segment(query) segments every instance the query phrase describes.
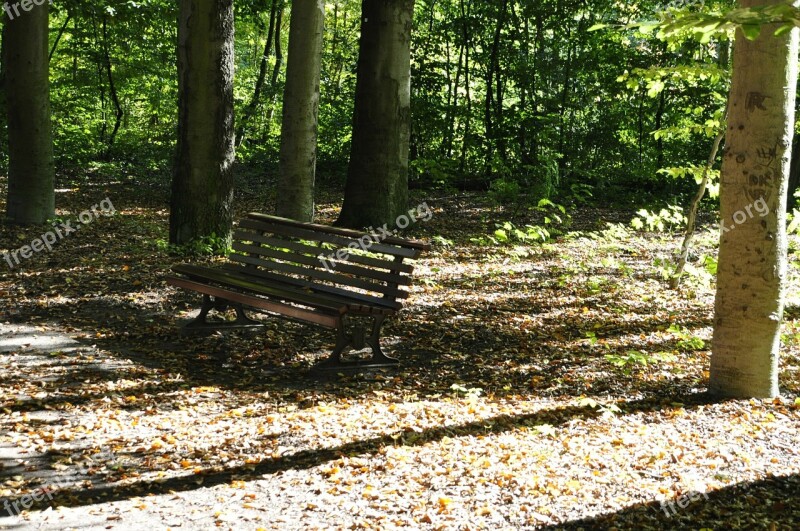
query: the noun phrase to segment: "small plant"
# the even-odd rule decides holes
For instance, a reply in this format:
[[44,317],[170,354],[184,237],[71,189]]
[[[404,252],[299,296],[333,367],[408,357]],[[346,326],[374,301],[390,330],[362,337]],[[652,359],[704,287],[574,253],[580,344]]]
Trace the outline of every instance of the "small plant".
[[657,276],[663,280],[668,280],[674,276],[676,270],[676,266],[674,262],[668,258],[662,257],[656,257],[653,261],[653,266],[655,269]]
[[576,204],[586,204],[593,196],[593,186],[586,184],[575,183],[570,186],[570,192],[567,199]]
[[158,250],[181,256],[227,256],[232,252],[229,239],[225,237],[220,237],[213,233],[211,235],[196,239],[189,243],[181,245],[174,245],[169,243],[165,240],[158,240],[156,243]]
[[658,213],[644,209],[639,210],[636,217],[631,220],[631,226],[635,229],[641,231],[645,229],[650,232],[670,232],[678,229],[686,223],[686,217],[684,216],[682,207],[675,205],[662,209]]
[[621,370],[626,374],[631,374],[633,367],[644,367],[655,364],[658,361],[673,361],[677,358],[673,354],[665,352],[661,352],[651,355],[639,350],[627,350],[625,355],[613,354],[606,354],[604,358],[613,365]]
[[669,327],[667,331],[677,336],[678,340],[677,345],[680,350],[691,351],[702,350],[705,346],[705,341],[693,334],[687,328],[674,324]]
[[684,276],[692,280],[695,285],[704,288],[709,287],[713,281],[717,271],[717,260],[712,256],[706,255],[702,255],[696,263],[686,263],[684,269]]
[[584,333],[584,335],[590,346],[594,346],[598,341],[599,339],[594,331],[588,331]]
[[431,239],[434,244],[441,247],[448,248],[454,246],[454,241],[439,235],[434,235]]
[[579,407],[588,407],[592,409],[596,409],[601,412],[604,416],[608,416],[620,413],[623,411],[615,404],[604,405],[599,403],[595,400],[591,398],[587,397],[582,397],[578,403]]
[[521,186],[517,181],[507,178],[502,178],[496,180],[491,183],[489,191],[489,197],[496,203],[502,205],[507,205],[516,204],[519,202],[521,193]]
[[458,397],[463,396],[469,403],[473,403],[477,402],[483,391],[483,388],[467,388],[461,385],[456,383],[451,385],[450,389],[454,392],[454,396]]
[[482,245],[503,245],[544,243],[551,240],[553,236],[562,234],[562,227],[569,222],[569,217],[564,206],[554,203],[548,199],[541,199],[533,210],[543,213],[543,225],[527,225],[520,227],[509,221],[495,224],[496,230],[490,235],[473,238],[469,241]]

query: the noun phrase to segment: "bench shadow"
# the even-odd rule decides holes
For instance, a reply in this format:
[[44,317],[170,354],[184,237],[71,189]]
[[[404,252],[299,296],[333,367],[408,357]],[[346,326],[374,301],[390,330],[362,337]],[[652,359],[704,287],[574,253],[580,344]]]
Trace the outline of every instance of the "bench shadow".
[[[415,388],[421,395],[448,392],[453,380],[489,391],[495,395],[618,394],[629,392],[660,393],[665,382],[618,372],[603,357],[608,351],[599,348],[591,349],[577,343],[581,338],[575,334],[596,322],[568,321],[530,327],[530,334],[515,322],[503,322],[502,315],[493,322],[481,318],[476,308],[464,304],[457,309],[461,319],[454,319],[453,310],[438,306],[425,306],[423,318],[415,308],[391,320],[384,327],[384,345],[401,359],[400,368],[359,372],[332,372],[323,376],[309,372],[312,366],[331,352],[335,342],[334,332],[267,316],[263,319],[264,329],[198,336],[179,336],[179,326],[185,318],[177,318],[178,307],[190,307],[197,297],[180,298],[161,312],[154,313],[117,299],[104,297],[80,301],[78,309],[73,305],[52,305],[46,321],[34,308],[20,307],[21,319],[28,324],[51,323],[54,316],[80,315],[80,330],[104,330],[103,336],[77,340],[83,346],[92,345],[120,359],[126,359],[149,369],[180,374],[187,385],[218,386],[233,390],[260,392],[278,388],[289,390],[312,390],[323,395],[340,396],[342,383],[399,377],[416,381]],[[626,333],[623,322],[615,324],[613,335],[640,333],[665,327],[661,322],[648,318]],[[594,375],[588,380],[573,379],[553,386],[560,377],[588,370]],[[686,393],[698,386],[698,379],[670,379]],[[650,343],[646,349],[673,350],[675,345],[666,340],[662,343]],[[686,317],[684,323],[704,324],[702,320]],[[510,297],[514,305],[522,305],[522,298]],[[573,342],[564,348],[564,340]]]

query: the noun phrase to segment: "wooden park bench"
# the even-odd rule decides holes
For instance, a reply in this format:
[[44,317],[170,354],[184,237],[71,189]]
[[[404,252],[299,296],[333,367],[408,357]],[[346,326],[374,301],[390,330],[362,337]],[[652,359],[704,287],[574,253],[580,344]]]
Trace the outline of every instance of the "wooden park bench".
[[[296,221],[252,212],[240,222],[233,236],[233,252],[223,266],[211,268],[185,264],[177,266],[167,280],[169,284],[201,293],[203,301],[199,316],[183,328],[188,331],[195,330],[253,327],[262,325],[246,315],[245,308],[259,311],[336,330],[336,344],[332,354],[317,368],[382,367],[398,364],[398,360],[383,353],[380,344],[380,331],[385,318],[400,310],[409,294],[404,288],[410,284],[413,267],[407,260],[416,258],[430,246],[426,243],[394,237],[381,237],[352,230]],[[236,310],[236,321],[209,322],[206,318],[210,310],[223,311],[230,307]],[[343,361],[341,357],[352,349],[361,350],[366,346],[371,348],[373,358],[359,361]]]

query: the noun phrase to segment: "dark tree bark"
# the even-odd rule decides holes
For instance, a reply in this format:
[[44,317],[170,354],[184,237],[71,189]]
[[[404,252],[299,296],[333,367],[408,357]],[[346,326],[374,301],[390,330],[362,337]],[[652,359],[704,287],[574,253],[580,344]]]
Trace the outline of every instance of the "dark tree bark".
[[393,226],[397,218],[407,210],[408,184],[408,160],[410,129],[410,47],[414,0],[364,0],[362,4],[362,17],[352,146],[343,208],[337,224],[356,228],[386,224]]
[[179,112],[177,157],[172,187],[170,226],[170,241],[174,244],[184,244],[206,237],[213,236],[229,240],[232,223],[234,141],[233,90],[234,58],[234,23],[233,0],[180,0],[178,39]]
[[272,72],[270,84],[270,102],[267,120],[268,128],[268,132],[274,118],[275,107],[278,91],[278,82],[279,76],[283,63],[283,54],[281,42],[281,31],[283,20],[283,14],[286,4],[285,0],[279,0],[276,21],[274,38],[275,52],[275,64]]
[[103,43],[103,60],[109,86],[109,91],[112,102],[114,106],[115,118],[115,122],[111,133],[109,136],[106,149],[103,155],[103,160],[109,160],[111,155],[111,150],[114,144],[116,137],[121,125],[124,114],[118,95],[113,75],[108,32],[107,15],[104,13],[102,21]]
[[13,19],[4,21],[3,50],[4,55],[9,149],[9,179],[7,209],[7,220],[13,224],[42,224],[54,216],[55,197],[54,190],[54,167],[52,133],[49,96],[49,63],[48,59],[49,3],[44,3]]
[[241,145],[244,140],[249,123],[254,115],[257,108],[258,108],[268,72],[268,58],[271,53],[273,45],[273,38],[276,34],[275,28],[277,15],[278,3],[279,0],[272,0],[271,4],[269,24],[266,42],[260,62],[259,73],[252,97],[239,120],[236,136],[236,143],[237,147]]
[[323,38],[324,10],[323,0],[294,0],[292,6],[286,79],[284,94],[280,157],[280,167],[278,185],[277,215],[302,221],[312,221],[314,216],[314,193],[317,141],[318,112],[320,87],[320,70]]

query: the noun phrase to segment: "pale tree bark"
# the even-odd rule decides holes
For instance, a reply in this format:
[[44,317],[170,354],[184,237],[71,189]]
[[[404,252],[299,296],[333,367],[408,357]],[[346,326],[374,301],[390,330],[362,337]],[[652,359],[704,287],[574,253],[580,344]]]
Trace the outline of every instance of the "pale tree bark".
[[233,0],[180,0],[178,39],[179,111],[177,157],[172,187],[170,226],[170,241],[177,245],[212,236],[229,241],[232,221],[234,139],[233,90],[234,60],[234,23]]
[[49,3],[38,6],[34,5],[31,10],[11,19],[6,15],[4,22],[3,50],[4,54],[9,153],[9,179],[7,205],[7,221],[13,224],[42,224],[55,215],[54,174],[53,146],[49,94],[49,42]]
[[387,224],[393,226],[398,217],[408,209],[408,159],[410,128],[410,47],[414,0],[363,0],[362,5],[362,17],[351,152],[343,208],[337,224],[357,228]]
[[293,0],[291,14],[288,57],[284,95],[279,177],[277,191],[277,215],[302,221],[312,221],[314,214],[314,194],[321,59],[324,16],[324,0]]
[[[709,390],[714,394],[735,397],[773,397],[778,395],[778,367],[781,325],[787,273],[786,260],[787,244],[785,210],[794,116],[798,44],[797,29],[775,38],[774,27],[765,25],[756,41],[748,41],[738,30],[734,48],[732,85],[728,107],[729,114],[726,147],[721,174],[721,216],[722,222]],[[742,6],[777,4],[778,0],[761,3],[756,0],[743,0]]]

